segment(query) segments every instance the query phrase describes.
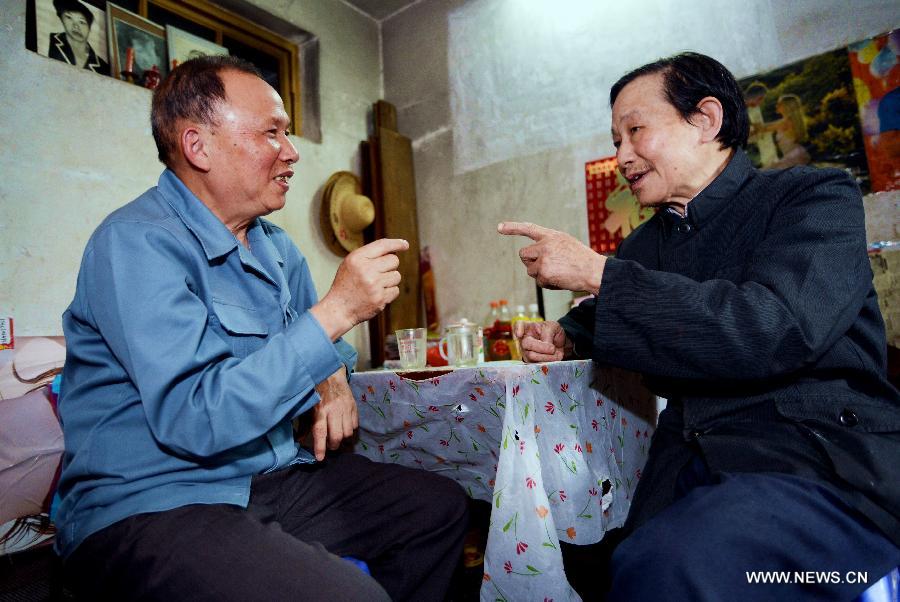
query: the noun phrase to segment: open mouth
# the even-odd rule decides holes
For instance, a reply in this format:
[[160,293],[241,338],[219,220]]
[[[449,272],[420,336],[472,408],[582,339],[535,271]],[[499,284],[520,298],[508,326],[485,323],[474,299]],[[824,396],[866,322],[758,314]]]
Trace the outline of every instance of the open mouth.
[[290,178],[294,175],[293,171],[288,170],[274,177],[273,179],[280,184],[285,188],[289,188],[289,182]]
[[642,181],[643,177],[649,172],[645,171],[643,172],[633,173],[626,176],[626,180],[630,183],[628,184],[633,188]]

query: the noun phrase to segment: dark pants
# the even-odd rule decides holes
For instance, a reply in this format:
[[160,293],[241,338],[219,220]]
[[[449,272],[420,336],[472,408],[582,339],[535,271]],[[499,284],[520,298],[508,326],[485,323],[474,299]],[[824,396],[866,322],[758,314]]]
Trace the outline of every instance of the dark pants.
[[[728,473],[712,475],[698,456],[680,472],[676,488],[677,500],[636,529],[617,547],[612,560],[612,590],[609,599],[619,601],[689,600],[693,602],[729,600],[754,601],[851,600],[900,563],[900,550],[866,519],[844,503],[826,486],[810,479],[780,473]],[[781,583],[754,583],[752,572],[779,571]],[[861,582],[858,573],[864,574],[869,583]]]
[[[88,537],[65,562],[66,572],[78,592],[90,600],[231,601],[337,600],[374,602],[384,600],[442,601],[460,557],[467,521],[467,498],[462,489],[450,479],[420,470],[372,462],[356,454],[330,454],[322,464],[296,466],[253,478],[248,509],[230,505],[191,505],[168,511],[131,516]],[[351,556],[367,562],[373,578],[340,556]]]

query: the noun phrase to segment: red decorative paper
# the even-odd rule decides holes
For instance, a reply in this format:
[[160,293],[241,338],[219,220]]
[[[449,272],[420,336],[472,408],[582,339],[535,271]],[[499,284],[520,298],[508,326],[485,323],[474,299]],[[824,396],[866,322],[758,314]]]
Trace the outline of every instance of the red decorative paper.
[[618,171],[615,156],[588,162],[585,165],[589,241],[592,249],[599,253],[613,254],[622,240],[630,234],[633,229],[653,215],[653,209],[641,208],[636,198],[631,192],[627,182]]
[[900,118],[898,114],[900,104],[900,29],[886,34],[849,45],[849,56],[862,126],[865,149],[870,174],[872,191],[900,190]]

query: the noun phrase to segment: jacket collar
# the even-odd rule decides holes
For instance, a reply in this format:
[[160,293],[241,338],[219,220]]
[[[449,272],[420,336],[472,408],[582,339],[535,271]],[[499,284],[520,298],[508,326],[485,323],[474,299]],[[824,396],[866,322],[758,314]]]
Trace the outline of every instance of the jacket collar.
[[[75,65],[75,61],[74,52],[68,42],[64,31],[50,34],[54,45],[60,53],[70,65]],[[103,67],[98,56],[90,44],[88,44],[88,58],[83,68],[99,73],[103,73]]]
[[705,188],[687,204],[684,219],[670,211],[663,210],[659,212],[662,217],[667,234],[671,229],[673,222],[685,220],[695,227],[700,228],[728,205],[729,201],[735,196],[754,170],[752,164],[746,153],[741,149],[736,149],[724,170]]
[[[186,226],[198,239],[209,261],[227,254],[240,245],[235,235],[223,224],[200,199],[189,190],[173,171],[166,169],[161,175],[158,182],[158,188],[165,199]],[[259,225],[256,219],[250,229],[254,229]]]
[[65,59],[68,64],[74,65],[74,54],[65,36],[65,32],[59,32],[57,33],[52,33],[51,36],[54,45],[60,53]]

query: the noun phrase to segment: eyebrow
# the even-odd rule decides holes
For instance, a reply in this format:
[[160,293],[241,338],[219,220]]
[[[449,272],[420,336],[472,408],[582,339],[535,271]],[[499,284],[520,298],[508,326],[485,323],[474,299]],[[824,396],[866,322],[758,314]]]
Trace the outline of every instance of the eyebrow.
[[630,111],[621,116],[620,121],[631,117],[640,117],[640,113],[639,109],[634,109]]
[[[633,109],[620,117],[619,121],[623,121],[630,118],[636,118],[640,119],[640,113],[639,109]],[[617,133],[617,129],[615,123],[611,123],[611,133],[615,136]]]

